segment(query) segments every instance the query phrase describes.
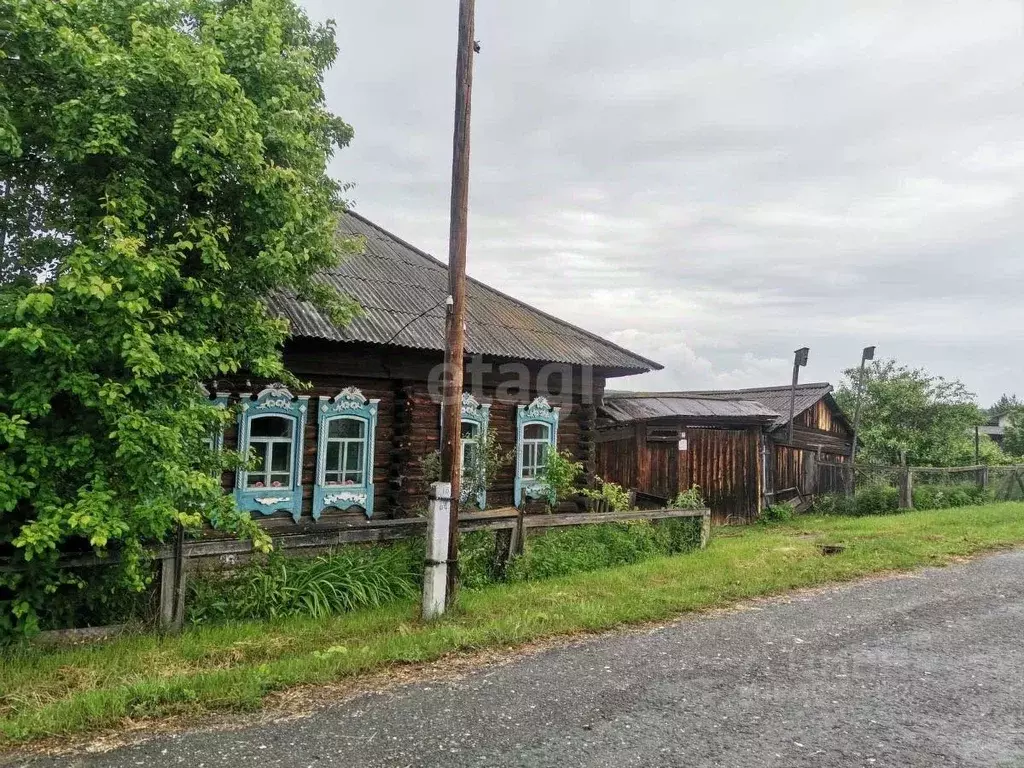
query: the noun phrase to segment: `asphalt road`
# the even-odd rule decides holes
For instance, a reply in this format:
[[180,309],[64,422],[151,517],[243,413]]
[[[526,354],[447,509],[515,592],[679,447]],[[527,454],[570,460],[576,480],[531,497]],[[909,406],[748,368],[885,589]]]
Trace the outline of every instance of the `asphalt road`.
[[600,637],[476,672],[455,682],[418,683],[318,710],[309,718],[237,732],[209,732],[162,738],[102,755],[31,762],[31,766],[183,766],[209,768],[220,766],[586,766],[993,766],[1024,766],[1024,552],[1014,552],[919,574],[838,587],[720,615],[690,618],[656,630]]

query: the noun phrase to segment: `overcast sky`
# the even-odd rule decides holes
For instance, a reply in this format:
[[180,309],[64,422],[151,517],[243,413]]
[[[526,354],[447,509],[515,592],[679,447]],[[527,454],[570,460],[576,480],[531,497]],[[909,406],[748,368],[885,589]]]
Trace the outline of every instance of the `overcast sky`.
[[[1024,394],[1024,5],[1021,0],[817,0],[764,2],[760,0],[479,0],[473,107],[469,271],[476,278],[664,364],[667,370],[616,382],[629,388],[706,388],[788,383],[794,348],[811,346],[811,362],[802,379],[838,381],[839,370],[857,363],[862,346],[876,343],[881,354],[964,381],[987,405],[1005,390]],[[350,195],[358,212],[443,259],[447,250],[457,0],[302,0],[314,19],[336,18],[340,55],[326,83],[331,108],[355,127],[356,141],[332,163],[332,175],[356,185]]]

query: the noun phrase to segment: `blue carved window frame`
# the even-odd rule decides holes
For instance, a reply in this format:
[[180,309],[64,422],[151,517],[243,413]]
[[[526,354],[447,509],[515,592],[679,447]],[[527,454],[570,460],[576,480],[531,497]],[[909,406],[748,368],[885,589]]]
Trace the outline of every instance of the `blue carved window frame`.
[[531,424],[540,424],[548,427],[548,438],[549,450],[557,450],[557,438],[560,408],[551,406],[545,397],[538,397],[528,405],[518,405],[517,410],[516,471],[514,490],[514,500],[517,507],[526,499],[548,498],[549,490],[544,480],[523,477],[523,457],[524,429]]
[[[211,406],[223,409],[227,409],[227,403],[231,396],[229,392],[217,392],[216,396],[210,396],[210,390],[200,383],[199,388],[200,393],[210,402]],[[224,429],[217,429],[209,434],[210,446],[211,451],[218,454],[224,450]]]
[[286,388],[280,385],[273,385],[263,390],[253,398],[250,393],[242,393],[238,419],[239,451],[246,456],[250,448],[250,434],[252,422],[262,417],[275,416],[292,420],[292,430],[290,488],[267,487],[247,488],[248,471],[240,468],[236,474],[235,500],[241,510],[269,515],[280,510],[288,511],[296,523],[301,518],[303,489],[302,482],[302,464],[304,436],[309,396],[295,396]]
[[[490,404],[481,404],[471,393],[463,393],[461,407],[461,422],[473,425],[477,431],[477,444],[479,447],[481,438],[486,439],[489,427]],[[490,478],[485,478],[484,488],[477,494],[476,501],[481,510],[486,509],[486,485]],[[464,491],[460,495],[462,504],[469,500],[468,492]],[[460,434],[460,459],[464,458],[464,445]],[[465,474],[464,461],[462,465]]]
[[[335,507],[343,511],[356,507],[362,508],[368,519],[372,517],[374,509],[374,485],[373,481],[375,438],[380,399],[368,399],[356,387],[347,387],[333,397],[320,397],[318,411],[318,444],[313,501],[313,518],[318,521],[326,507]],[[362,421],[365,427],[362,466],[363,483],[358,485],[329,485],[325,482],[328,440],[330,423],[337,419],[352,419]]]

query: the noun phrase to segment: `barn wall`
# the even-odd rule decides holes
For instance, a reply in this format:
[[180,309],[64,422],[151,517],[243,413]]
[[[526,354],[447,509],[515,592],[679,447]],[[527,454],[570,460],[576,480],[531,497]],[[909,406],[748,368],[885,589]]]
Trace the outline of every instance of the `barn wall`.
[[627,489],[639,488],[637,469],[638,463],[637,444],[633,435],[614,440],[602,441],[597,442],[596,461],[596,473],[603,481],[616,483]]
[[641,423],[630,427],[616,427],[605,431],[598,443],[597,474],[607,481],[669,499],[694,485],[699,485],[712,511],[713,520],[718,523],[741,523],[755,520],[760,512],[762,493],[761,428],[736,429],[686,428],[687,451],[679,451],[677,442],[646,440],[646,424]]
[[[441,362],[440,356],[411,350],[305,340],[288,345],[285,351],[285,366],[308,386],[292,392],[312,396],[305,433],[302,474],[304,523],[311,522],[313,486],[316,462],[317,432],[315,401],[318,396],[333,396],[349,385],[359,388],[368,399],[380,399],[374,456],[375,518],[402,517],[420,513],[426,508],[428,488],[421,461],[423,457],[437,450],[440,444],[440,404],[432,399],[428,383],[431,369]],[[558,449],[570,451],[593,474],[595,463],[596,411],[580,389],[581,371],[573,369],[574,390],[548,400],[559,408]],[[497,375],[482,378],[480,400],[491,404],[490,425],[496,430],[498,443],[505,452],[515,450],[517,405],[530,403],[537,395],[535,386],[526,391],[508,387],[508,379]],[[488,487],[488,507],[513,504],[514,460]],[[220,382],[216,386],[221,390],[256,392],[264,385],[251,381]],[[291,517],[283,511],[264,518],[270,526],[292,524]],[[328,509],[323,518],[363,517],[359,511],[344,513]],[[237,447],[237,431],[234,426],[225,433],[225,448]],[[226,491],[234,488],[234,473],[225,473],[223,482]],[[604,378],[595,375],[593,385],[599,393],[604,387]],[[540,364],[528,364],[534,372]]]
[[724,429],[687,429],[687,450],[681,455],[681,490],[699,484],[712,512],[713,521],[721,524],[754,522],[760,513],[762,476],[760,449],[760,428],[753,428],[744,430]]

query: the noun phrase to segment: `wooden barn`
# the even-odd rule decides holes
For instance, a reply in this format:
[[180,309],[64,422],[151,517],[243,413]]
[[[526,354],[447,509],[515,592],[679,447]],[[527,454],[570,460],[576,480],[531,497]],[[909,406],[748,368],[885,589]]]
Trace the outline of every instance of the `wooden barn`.
[[645,393],[607,392],[600,410],[597,452],[597,473],[601,478],[667,501],[694,485],[701,487],[715,523],[751,522],[761,510],[764,482],[762,453],[765,449],[765,428],[777,420],[778,414],[758,402],[695,397],[682,393]]
[[808,497],[818,492],[819,477],[814,459],[837,463],[847,462],[852,451],[853,428],[831,394],[834,388],[828,383],[797,384],[794,418],[793,443],[788,442],[791,387],[787,386],[693,393],[725,400],[754,400],[781,414],[767,429],[768,453],[771,457],[765,490],[766,503],[787,500],[795,496]]
[[[217,438],[226,446],[254,450],[260,463],[254,470],[224,475],[224,483],[241,505],[274,526],[347,516],[402,517],[423,512],[428,499],[423,459],[440,447],[440,396],[448,274],[444,264],[351,211],[342,216],[341,232],[365,239],[364,253],[348,258],[323,279],[359,301],[364,313],[342,329],[311,305],[289,297],[275,297],[270,308],[290,323],[290,336],[284,351],[286,366],[311,388],[296,393],[265,382],[216,381],[217,402],[238,406],[237,426]],[[516,458],[501,475],[488,480],[488,489],[477,502],[491,507],[522,503],[541,494],[536,476],[548,450],[567,449],[593,473],[595,466],[596,405],[609,378],[641,373],[661,366],[588,332],[531,307],[475,280],[467,285],[466,388],[463,404],[463,451],[473,450],[480,435],[493,428],[503,451],[514,451]]]
[[608,392],[600,409],[597,471],[600,477],[666,499],[695,484],[701,486],[717,522],[744,522],[756,519],[765,505],[818,493],[819,474],[816,460],[841,463],[847,461],[852,449],[852,427],[831,395],[832,386],[824,382],[797,385],[793,441],[788,441],[791,386],[748,389],[648,393]]

